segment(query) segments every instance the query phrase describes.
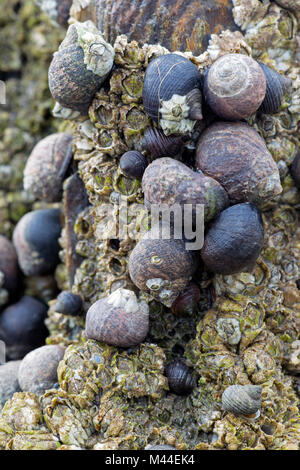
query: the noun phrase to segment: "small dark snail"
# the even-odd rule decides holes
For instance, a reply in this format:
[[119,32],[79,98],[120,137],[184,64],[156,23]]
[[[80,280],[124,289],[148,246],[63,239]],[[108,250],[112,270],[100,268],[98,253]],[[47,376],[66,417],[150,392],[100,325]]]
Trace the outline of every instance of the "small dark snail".
[[54,308],[55,312],[57,312],[66,315],[76,316],[81,314],[83,306],[82,298],[78,295],[76,295],[69,291],[62,291],[58,296]]
[[276,71],[272,69],[263,63],[258,61],[265,75],[266,79],[266,92],[265,97],[259,109],[264,113],[269,114],[273,114],[278,112],[281,105],[284,95],[286,94],[292,83],[292,80],[282,75]]
[[110,72],[113,65],[114,55],[114,48],[104,40],[100,32],[90,20],[83,23],[76,22],[69,27],[65,38],[58,50],[55,54],[49,68],[49,88],[54,99],[63,107],[79,111],[83,114],[87,114],[90,105],[95,94],[107,77]]
[[15,293],[18,288],[18,286],[20,279],[20,272],[18,264],[17,254],[15,248],[9,239],[2,235],[0,235],[0,271],[2,271],[4,275],[4,282],[3,287],[8,290],[11,294]]
[[204,174],[213,178],[219,182],[227,192],[232,204],[243,202],[252,202],[258,204],[264,203],[268,199],[272,198],[279,194],[282,190],[279,173],[277,166],[266,146],[264,141],[255,130],[245,123],[239,122],[216,122],[205,130],[198,141],[196,155],[196,167],[204,172]]
[[71,134],[65,133],[55,133],[43,139],[35,146],[28,159],[24,171],[24,189],[32,194],[39,200],[47,202],[59,202],[62,197],[62,192],[63,182],[65,178],[72,159],[72,144],[73,138]]
[[61,232],[60,209],[41,209],[26,213],[19,221],[14,230],[13,237],[13,242],[17,252],[19,264],[24,275],[37,275],[50,274],[59,262],[59,251],[60,249],[58,241]]
[[211,219],[228,206],[229,203],[227,194],[221,185],[215,180],[200,173],[195,172],[179,161],[167,157],[154,160],[146,169],[142,181],[142,187],[144,194],[146,207],[151,208],[151,204],[166,204],[169,206],[179,203],[182,207],[186,204],[203,204],[205,220],[207,221]]
[[206,101],[215,114],[224,119],[233,120],[238,120],[246,118],[250,116],[257,111],[264,99],[266,91],[266,79],[261,67],[254,59],[242,54],[226,54],[215,61],[204,78],[204,86],[203,90]]
[[294,180],[296,186],[300,189],[300,152],[298,152],[295,157],[290,168],[290,172],[292,177]]
[[120,160],[120,168],[126,177],[133,178],[141,180],[143,176],[145,170],[148,164],[146,157],[138,151],[129,151],[123,154]]
[[191,316],[194,312],[197,305],[200,299],[200,291],[195,283],[191,282],[186,287],[180,294],[172,305],[171,308],[172,313],[178,316]]
[[151,154],[152,159],[164,157],[170,157],[174,158],[176,155],[180,154],[183,149],[184,140],[182,136],[170,135],[166,136],[163,131],[155,127],[147,129],[144,136],[142,143],[143,147]]
[[25,356],[20,365],[18,375],[18,380],[22,391],[35,393],[39,395],[43,394],[47,390],[52,388],[58,382],[57,373],[57,368],[65,353],[65,347],[57,345],[46,345],[32,351]]
[[132,252],[129,259],[129,270],[130,276],[135,285],[141,290],[151,294],[154,298],[168,307],[170,307],[188,283],[197,266],[199,260],[197,254],[193,251],[186,250],[184,240],[176,239],[162,239],[158,237],[156,232],[157,228],[153,227],[150,231],[145,234],[135,247]]
[[262,248],[264,240],[264,227],[260,212],[254,204],[247,203],[232,206],[223,211],[211,224],[205,236],[204,244],[201,252],[201,256],[203,261],[210,271],[221,274],[229,274],[252,271]]
[[145,448],[145,450],[152,451],[169,450],[176,450],[176,448],[172,446],[168,445],[147,445]]
[[237,415],[240,415],[248,417],[257,417],[260,415],[261,401],[261,397],[262,387],[253,385],[233,385],[226,388],[222,396],[222,408],[226,411],[228,411]]
[[185,365],[182,361],[177,360],[172,362],[167,365],[165,370],[169,385],[170,391],[178,395],[185,395],[190,393],[196,385],[196,379],[193,373],[192,369]]
[[12,397],[15,392],[21,391],[19,386],[18,379],[18,372],[21,361],[10,361],[0,366],[0,411],[2,406],[4,406],[5,402]]
[[70,16],[70,10],[73,0],[36,0],[37,5],[55,22],[60,25],[66,27],[68,26],[68,20]]
[[202,99],[200,87],[201,85],[201,77],[197,69],[191,61],[178,54],[165,54],[151,61],[146,70],[143,88],[143,104],[146,111],[152,120],[158,123],[166,135],[173,134],[185,134],[191,132],[196,121],[203,119],[202,114],[201,103]]
[[85,333],[87,338],[94,339],[110,345],[126,348],[135,346],[143,341],[148,334],[149,326],[149,309],[148,304],[144,301],[139,301],[133,291],[120,288],[107,297],[99,300],[92,305],[87,312]]
[[22,359],[29,351],[44,344],[48,331],[44,323],[47,316],[47,306],[34,298],[25,295],[21,300],[5,309],[0,315],[0,340],[5,341],[7,355],[10,360]]

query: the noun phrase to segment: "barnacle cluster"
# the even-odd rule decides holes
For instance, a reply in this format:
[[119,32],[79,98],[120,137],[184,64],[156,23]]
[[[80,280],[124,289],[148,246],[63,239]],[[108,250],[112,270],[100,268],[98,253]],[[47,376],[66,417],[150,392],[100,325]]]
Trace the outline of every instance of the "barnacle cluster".
[[[268,201],[260,197],[259,189],[253,192],[261,207],[265,238],[258,259],[252,260],[252,272],[219,272],[214,276],[204,268],[194,267],[179,286],[184,299],[191,299],[187,282],[192,275],[197,285],[196,306],[181,316],[171,306],[167,283],[160,292],[166,297],[138,292],[129,275],[129,259],[138,242],[131,237],[134,228],[140,227],[140,238],[145,247],[149,241],[144,234],[150,226],[147,210],[142,210],[144,182],[125,176],[118,165],[124,152],[134,151],[146,156],[143,138],[151,123],[142,103],[143,81],[148,64],[170,52],[161,46],[141,45],[123,35],[109,39],[114,49],[114,66],[108,79],[95,95],[87,111],[72,120],[74,159],[78,172],[64,182],[62,209],[66,219],[60,242],[63,265],[56,271],[60,288],[81,296],[84,311],[108,301],[117,309],[120,292],[135,291],[140,303],[149,305],[149,332],[144,342],[126,350],[85,337],[83,317],[56,311],[57,301],[51,301],[47,322],[50,333],[47,343],[68,346],[58,369],[58,386],[44,392],[39,401],[36,394],[26,391],[16,393],[4,406],[0,419],[0,448],[13,449],[41,448],[46,449],[142,449],[148,446],[166,445],[181,449],[299,449],[299,369],[300,257],[299,194],[289,170],[300,146],[297,130],[300,120],[299,95],[300,86],[297,59],[297,14],[282,2],[233,0],[233,18],[244,33],[227,31],[212,34],[206,51],[178,52],[202,72],[226,54],[241,54],[257,59],[282,72],[292,80],[290,93],[283,96],[279,110],[272,115],[262,112],[248,118],[248,122],[264,139],[267,149],[258,140],[257,147],[269,151],[277,165],[283,192],[276,191]],[[94,0],[84,2],[74,1],[71,11],[74,21],[94,20],[98,27]],[[200,134],[211,122],[195,123],[189,150],[194,151]],[[179,389],[190,391],[187,396],[171,393]],[[152,257],[154,266],[162,264],[155,252]],[[123,233],[119,238],[116,231],[121,220]],[[122,200],[128,210],[126,217],[122,213]],[[154,278],[147,286],[156,286],[158,279]],[[280,185],[277,175],[272,188]],[[205,161],[205,155],[201,154],[198,160]],[[184,165],[175,159],[173,165]],[[270,169],[274,171],[274,163],[270,161]],[[152,188],[148,194],[158,195]]]

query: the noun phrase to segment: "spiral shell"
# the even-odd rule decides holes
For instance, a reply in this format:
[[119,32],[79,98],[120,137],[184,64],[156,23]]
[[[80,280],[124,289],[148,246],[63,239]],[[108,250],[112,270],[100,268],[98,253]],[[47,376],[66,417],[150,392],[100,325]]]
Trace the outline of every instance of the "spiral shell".
[[59,202],[62,197],[63,182],[66,176],[72,157],[72,146],[73,138],[71,134],[67,133],[55,133],[41,140],[33,149],[26,163],[24,171],[24,179],[23,181],[24,189],[34,195],[36,199],[48,202]]
[[133,178],[141,180],[143,176],[145,170],[148,164],[146,157],[138,151],[129,151],[123,154],[120,160],[120,168],[126,177]]
[[146,70],[143,89],[143,104],[146,111],[152,120],[158,123],[166,135],[179,133],[183,134],[191,132],[195,124],[196,120],[202,120],[201,101],[201,77],[197,69],[191,61],[178,54],[165,54],[151,61]]
[[191,282],[186,287],[177,298],[173,304],[172,303],[171,309],[172,313],[178,316],[191,316],[194,312],[197,305],[200,299],[200,291],[195,283]]
[[248,203],[234,205],[226,209],[213,221],[205,235],[204,245],[201,251],[201,256],[204,263],[212,272],[222,274],[229,274],[252,271],[262,248],[264,239],[264,227],[260,212],[255,205]]
[[87,338],[94,339],[112,345],[126,348],[135,346],[143,341],[148,334],[149,326],[149,309],[148,304],[144,301],[138,301],[133,291],[120,288],[107,297],[99,300],[93,304],[87,312],[85,333]]
[[142,144],[145,149],[150,153],[152,159],[164,157],[169,157],[173,158],[177,155],[181,153],[183,149],[184,141],[183,136],[179,136],[173,135],[166,136],[161,130],[155,127],[147,129],[144,136]]
[[288,91],[292,84],[292,80],[282,75],[261,62],[258,62],[262,69],[265,75],[266,79],[266,92],[265,97],[259,109],[264,113],[269,114],[273,114],[278,112],[281,105],[283,97]]
[[247,56],[240,54],[227,54],[217,59],[204,77],[204,96],[211,109],[219,116],[224,119],[231,120],[237,120],[246,118],[255,113],[262,103],[264,99],[266,91],[266,79],[263,70],[255,60]]
[[233,385],[226,388],[222,396],[222,408],[226,411],[239,415],[250,417],[253,415],[259,416],[261,405],[261,395],[262,387],[253,385]]
[[192,370],[181,361],[177,360],[170,363],[166,366],[166,375],[168,380],[170,391],[178,395],[185,395],[190,393],[196,385],[196,379],[194,375]]
[[87,114],[90,105],[95,94],[107,77],[110,72],[113,65],[114,55],[114,48],[104,40],[101,34],[90,20],[83,23],[76,22],[69,27],[65,38],[58,50],[55,54],[49,68],[49,86],[52,96],[61,106],[78,111],[83,114]]
[[246,124],[241,122],[216,122],[205,130],[198,141],[196,155],[196,167],[204,172],[204,174],[213,178],[219,182],[225,189],[230,199],[231,203],[248,202],[252,202],[259,205],[281,193],[282,190],[279,173],[277,166],[266,146],[264,141],[255,130]]
[[74,316],[79,315],[82,311],[83,303],[82,298],[78,295],[76,295],[69,291],[63,291],[58,295],[57,300],[54,309],[56,312],[61,313],[65,315],[69,315]]

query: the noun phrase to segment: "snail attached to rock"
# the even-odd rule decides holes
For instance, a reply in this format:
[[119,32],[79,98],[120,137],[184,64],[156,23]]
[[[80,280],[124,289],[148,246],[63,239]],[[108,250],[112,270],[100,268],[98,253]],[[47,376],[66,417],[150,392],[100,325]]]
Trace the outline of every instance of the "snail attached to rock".
[[82,313],[83,306],[83,302],[81,297],[69,291],[62,291],[58,296],[54,307],[54,311],[65,315],[76,316]]
[[0,235],[0,270],[4,276],[4,280],[3,287],[12,295],[17,291],[20,279],[20,271],[18,263],[17,254],[15,248],[11,242],[6,236]]
[[226,411],[228,411],[236,415],[239,415],[251,418],[256,418],[260,416],[261,401],[261,397],[262,387],[254,385],[233,385],[226,388],[222,395],[222,408]]
[[165,135],[174,134],[185,134],[191,132],[197,120],[203,120],[202,111],[201,76],[194,64],[182,55],[172,53],[163,55],[151,61],[146,70],[143,88],[143,103],[145,110],[152,120],[159,124]]
[[171,308],[172,313],[177,316],[191,316],[194,312],[199,301],[201,296],[200,291],[198,287],[194,282],[190,282],[186,287],[179,295],[172,305]]
[[146,157],[141,153],[137,151],[132,150],[127,152],[123,154],[120,160],[120,168],[123,174],[129,178],[132,178],[140,180],[142,179],[144,172],[148,164]]
[[114,59],[114,50],[112,46],[105,41],[101,33],[95,26],[92,21],[87,21],[82,23],[76,22],[69,27],[65,38],[58,50],[55,54],[49,68],[49,86],[52,96],[62,107],[78,111],[84,115],[88,113],[88,109],[96,92],[97,92],[108,76],[112,68]]
[[292,80],[277,72],[276,70],[272,69],[262,62],[258,61],[259,64],[263,71],[265,75],[266,81],[266,92],[265,97],[259,109],[261,112],[268,114],[273,114],[278,112],[282,103],[283,98],[290,88],[292,83]]
[[128,348],[137,345],[143,341],[147,335],[149,330],[149,308],[147,302],[138,300],[133,291],[120,288],[108,296],[95,302],[87,311],[85,333],[87,338],[103,342],[110,345]]
[[200,170],[206,175],[218,181],[226,191],[232,204],[244,202],[251,202],[259,205],[281,193],[282,190],[278,168],[264,141],[255,130],[245,123],[241,122],[216,122],[207,128],[203,133],[198,141],[196,153],[196,168]]
[[178,155],[180,155],[183,149],[184,141],[184,136],[170,135],[165,135],[162,130],[155,127],[149,127],[145,132],[144,137],[142,142],[143,146],[147,152],[151,155],[152,160],[156,158],[167,157],[175,158]]
[[72,158],[72,145],[73,139],[72,134],[66,133],[56,133],[48,136],[40,141],[33,149],[26,163],[24,171],[24,189],[35,196],[36,199],[47,202],[58,202],[62,199],[63,182],[66,177]]
[[175,360],[167,365],[165,370],[169,385],[170,391],[178,395],[185,395],[190,393],[196,385],[197,381],[192,369],[185,365],[186,364],[179,360]]

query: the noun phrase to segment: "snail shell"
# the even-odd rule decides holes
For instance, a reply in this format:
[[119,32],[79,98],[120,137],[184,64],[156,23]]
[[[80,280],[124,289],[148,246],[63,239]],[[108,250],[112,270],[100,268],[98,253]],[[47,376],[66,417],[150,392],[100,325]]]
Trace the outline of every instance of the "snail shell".
[[143,104],[146,111],[152,120],[158,123],[166,135],[179,133],[183,134],[191,132],[195,124],[196,120],[202,120],[201,101],[201,93],[200,89],[201,81],[201,77],[197,69],[191,61],[178,54],[165,54],[151,61],[146,70],[143,88]]
[[237,415],[249,416],[257,414],[260,412],[261,404],[261,395],[262,387],[253,385],[233,385],[226,388],[222,396],[222,406],[225,411],[228,411]]
[[58,202],[62,199],[63,182],[65,178],[72,159],[72,144],[73,138],[71,134],[67,133],[55,133],[41,140],[33,149],[26,163],[24,171],[24,179],[23,181],[24,189],[34,195],[36,199],[48,202]]
[[298,152],[295,157],[290,168],[291,175],[293,178],[295,182],[295,184],[300,190],[300,152]]
[[201,252],[201,256],[203,261],[210,271],[221,274],[231,274],[239,272],[252,272],[263,245],[264,239],[264,227],[260,212],[255,205],[248,203],[243,203],[232,206],[224,210],[211,224],[205,236],[204,244]]
[[83,23],[76,22],[69,27],[65,38],[58,50],[55,54],[49,68],[49,88],[54,99],[62,106],[86,114],[96,92],[101,86],[109,74],[113,65],[114,55],[114,50],[111,45],[106,42],[99,31],[91,21],[87,21]]
[[186,287],[177,298],[173,304],[172,303],[171,309],[172,313],[178,316],[191,316],[194,312],[197,305],[200,299],[200,291],[195,283],[191,282]]
[[79,315],[82,311],[83,304],[82,299],[79,295],[76,295],[69,291],[63,291],[58,295],[56,303],[54,308],[55,312],[61,313],[65,315],[69,315],[74,316]]
[[72,4],[72,0],[36,0],[37,5],[55,22],[62,26],[67,27],[68,25],[68,21],[70,14],[70,9]]
[[182,152],[183,146],[184,141],[182,136],[178,136],[172,135],[167,136],[159,129],[155,127],[147,129],[144,136],[142,143],[144,147],[151,155],[152,159],[156,158],[165,157],[174,157]]
[[144,301],[139,301],[133,291],[120,288],[107,297],[99,300],[92,305],[87,312],[85,333],[87,338],[94,339],[112,345],[126,348],[135,346],[143,341],[148,334],[149,326],[149,309],[148,304]]
[[204,77],[204,87],[203,91],[206,100],[212,110],[223,119],[236,120],[247,118],[257,111],[264,99],[266,91],[266,79],[263,70],[255,60],[242,54],[227,54],[217,59],[209,69],[208,73]]
[[182,163],[173,159],[167,157],[154,160],[145,171],[142,182],[142,187],[144,194],[146,207],[151,208],[151,204],[166,204],[169,206],[179,203],[182,207],[186,204],[203,204],[205,220],[208,221],[228,206],[229,203],[227,194],[220,184],[212,178],[207,177],[200,173],[195,172]]
[[8,290],[11,294],[16,293],[19,286],[20,276],[20,272],[18,264],[17,254],[15,248],[9,239],[2,235],[0,235],[0,270],[4,275],[4,282],[3,287]]
[[148,164],[146,157],[138,151],[129,151],[123,154],[120,160],[120,168],[126,177],[133,178],[141,180],[143,176],[145,170]]
[[185,395],[191,392],[196,385],[196,379],[194,375],[192,370],[181,361],[177,360],[170,363],[166,366],[166,375],[168,379],[170,391],[178,395]]
[[265,75],[266,79],[266,92],[265,97],[259,109],[264,113],[269,114],[273,114],[278,112],[281,105],[283,97],[291,86],[292,80],[282,75],[276,71],[272,69],[263,63],[258,61]]
[[230,200],[233,204],[241,202],[252,202],[259,205],[267,200],[276,196],[282,191],[279,172],[276,164],[266,146],[264,141],[255,130],[246,124],[241,122],[216,122],[205,130],[198,141],[196,153],[196,167],[204,172],[204,174],[213,178],[219,182],[226,190]]
[[16,249],[17,254],[20,267],[25,276],[50,274],[59,262],[59,253],[60,247],[58,241],[61,232],[60,213],[60,209],[41,209],[29,212],[20,219],[13,232],[13,243]]

